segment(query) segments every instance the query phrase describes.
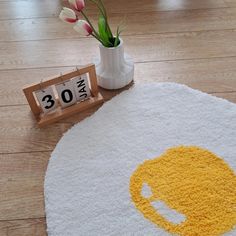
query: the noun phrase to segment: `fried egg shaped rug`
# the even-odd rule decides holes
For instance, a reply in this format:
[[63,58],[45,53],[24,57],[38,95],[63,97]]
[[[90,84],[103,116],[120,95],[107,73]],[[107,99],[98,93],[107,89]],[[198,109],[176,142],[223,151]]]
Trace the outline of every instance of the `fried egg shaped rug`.
[[236,235],[236,133],[236,105],[227,101],[175,83],[157,83],[136,86],[120,94],[102,106],[95,114],[76,125],[64,135],[57,145],[51,156],[45,178],[45,201],[48,236],[159,236],[166,235],[201,236]]

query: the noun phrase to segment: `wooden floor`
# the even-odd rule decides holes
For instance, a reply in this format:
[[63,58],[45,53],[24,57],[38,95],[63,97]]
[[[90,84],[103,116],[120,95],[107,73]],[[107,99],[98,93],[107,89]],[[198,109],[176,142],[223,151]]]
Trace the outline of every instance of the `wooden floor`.
[[[98,52],[96,40],[89,38],[81,38],[72,30],[70,26],[62,23],[57,17],[61,8],[60,0],[0,0],[0,143],[0,236],[46,236],[46,230],[43,191],[44,176],[50,154],[63,133],[74,124],[94,112],[94,109],[77,115],[44,129],[37,128],[21,89],[24,85],[39,81],[43,78],[69,70],[77,65],[89,63]],[[186,84],[193,88],[236,102],[236,0],[104,0],[108,8],[112,27],[122,21],[126,26],[123,36],[127,52],[132,55],[135,61],[135,83],[139,84],[151,81],[172,81]],[[94,19],[97,11],[90,4],[87,11]],[[107,100],[116,94],[101,90]]]

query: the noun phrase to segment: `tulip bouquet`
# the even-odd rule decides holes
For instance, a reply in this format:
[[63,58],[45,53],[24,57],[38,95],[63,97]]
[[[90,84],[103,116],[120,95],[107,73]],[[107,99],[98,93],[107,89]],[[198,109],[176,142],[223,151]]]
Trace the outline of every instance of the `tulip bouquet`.
[[[109,25],[108,20],[107,13],[103,3],[102,0],[88,0],[90,1],[97,6],[100,14],[99,13],[98,26],[98,30],[95,29],[85,12],[84,13],[85,4],[84,0],[68,0],[71,7],[71,8],[64,7],[61,12],[59,16],[59,18],[63,21],[67,23],[74,24],[73,28],[76,31],[81,35],[85,36],[89,36],[90,35],[97,39],[103,46],[108,47],[116,47],[120,44],[120,40],[119,38],[121,31],[120,32],[120,27],[118,26],[116,31],[116,35],[114,37]],[[82,15],[84,19],[80,19]]]

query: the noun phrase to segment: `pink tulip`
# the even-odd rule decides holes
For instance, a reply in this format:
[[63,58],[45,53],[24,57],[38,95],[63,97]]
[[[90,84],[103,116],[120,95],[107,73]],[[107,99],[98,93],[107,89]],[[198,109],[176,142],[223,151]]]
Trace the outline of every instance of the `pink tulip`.
[[63,21],[67,23],[75,23],[77,21],[77,17],[75,13],[72,9],[64,7],[63,8],[59,16],[59,18]]
[[90,25],[84,20],[78,20],[76,24],[75,24],[73,28],[74,28],[74,30],[78,32],[80,35],[85,36],[90,36],[88,35],[92,34],[93,31]]
[[85,6],[84,0],[69,0],[70,5],[78,11],[82,11]]

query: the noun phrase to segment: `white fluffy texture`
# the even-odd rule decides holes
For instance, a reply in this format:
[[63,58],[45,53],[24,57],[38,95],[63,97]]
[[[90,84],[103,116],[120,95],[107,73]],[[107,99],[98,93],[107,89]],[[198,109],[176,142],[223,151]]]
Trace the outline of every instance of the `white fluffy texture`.
[[[172,83],[159,83],[136,86],[128,91],[124,92],[102,106],[95,114],[76,125],[64,135],[53,152],[49,164],[45,181],[45,196],[47,223],[49,236],[102,236],[109,235],[141,236],[145,235],[152,236],[170,235],[165,231],[157,227],[143,216],[134,206],[130,199],[129,190],[129,180],[134,170],[146,159],[152,159],[163,153],[168,148],[180,145],[195,145],[206,148],[224,159],[232,167],[236,171],[236,105],[229,102],[189,88],[185,86]],[[226,235],[236,235],[236,230]]]

